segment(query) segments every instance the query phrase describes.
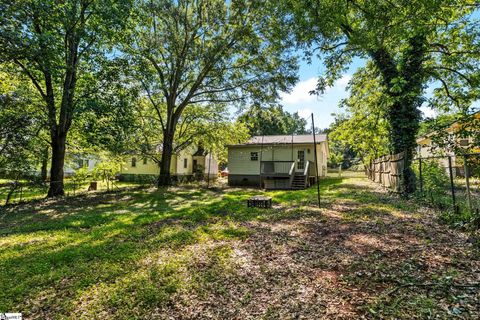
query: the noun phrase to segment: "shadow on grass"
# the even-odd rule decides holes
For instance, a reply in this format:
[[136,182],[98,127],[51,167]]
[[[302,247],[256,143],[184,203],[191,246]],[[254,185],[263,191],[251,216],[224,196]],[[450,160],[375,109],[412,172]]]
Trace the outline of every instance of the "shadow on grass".
[[[25,205],[6,210],[0,215],[0,232],[2,236],[0,253],[1,283],[2,297],[0,303],[0,310],[10,310],[30,299],[34,300],[49,290],[70,292],[70,299],[74,299],[74,294],[100,282],[112,281],[123,275],[136,272],[138,261],[152,252],[162,248],[179,251],[189,245],[204,241],[213,240],[244,239],[249,232],[238,223],[258,219],[267,219],[271,216],[289,216],[278,209],[247,208],[245,199],[262,191],[256,190],[215,191],[203,190],[191,190],[178,188],[173,191],[162,190],[148,191],[137,190],[130,194],[110,195],[87,199],[80,198],[44,205],[37,205],[32,208]],[[278,203],[300,203],[309,197],[311,190],[293,192],[277,192],[274,199]],[[70,305],[62,312],[68,312]],[[334,184],[330,181],[325,187]],[[31,313],[37,312],[32,308]]]
[[[297,191],[263,191],[251,189],[217,190],[203,190],[187,188],[174,188],[170,190],[136,190],[114,195],[107,195],[30,207],[24,206],[6,211],[0,215],[0,291],[0,311],[21,308],[25,315],[69,317],[80,314],[94,316],[96,312],[107,312],[129,318],[142,317],[143,308],[166,308],[179,291],[195,291],[200,299],[229,296],[235,301],[237,293],[228,288],[232,267],[226,262],[233,254],[229,242],[238,240],[248,246],[245,252],[255,252],[251,263],[268,269],[273,266],[281,270],[292,266],[281,260],[276,261],[278,244],[288,243],[291,250],[285,259],[290,259],[295,267],[307,270],[318,268],[331,272],[344,271],[356,288],[363,288],[364,284],[354,276],[355,272],[384,264],[387,273],[401,266],[402,260],[388,261],[392,248],[402,248],[407,252],[402,258],[408,258],[408,251],[418,245],[417,233],[412,240],[396,234],[381,220],[387,218],[396,223],[411,223],[392,215],[392,210],[402,205],[400,200],[390,199],[387,195],[370,191],[343,178],[328,178],[321,181],[321,210],[327,211],[339,199],[344,202],[338,216],[320,220],[318,210],[312,210],[317,206],[316,187]],[[247,208],[245,199],[258,194],[272,195],[275,206],[271,209]],[[268,274],[251,274],[247,271],[239,283],[263,283],[271,288],[270,292],[280,292],[274,283],[269,281]],[[280,221],[300,224],[304,234],[292,237],[290,230],[274,230],[269,228]],[[295,288],[300,281],[293,276],[283,285]],[[224,314],[235,316],[236,305]],[[418,238],[427,231],[418,229]],[[255,294],[244,288],[242,294]],[[254,279],[263,275],[265,279]]]

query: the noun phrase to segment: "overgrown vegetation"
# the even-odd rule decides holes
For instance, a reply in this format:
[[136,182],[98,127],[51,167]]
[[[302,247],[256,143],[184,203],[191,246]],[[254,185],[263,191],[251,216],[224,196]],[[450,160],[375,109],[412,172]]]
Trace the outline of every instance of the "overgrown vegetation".
[[[367,59],[367,65],[355,73],[351,94],[346,104],[352,109],[348,115],[347,125],[339,130],[339,135],[354,136],[360,136],[363,143],[373,145],[366,149],[369,153],[364,159],[375,158],[383,154],[374,154],[380,149],[386,149],[393,154],[404,152],[406,156],[403,177],[404,191],[409,194],[415,192],[415,179],[411,166],[421,119],[420,108],[426,100],[425,89],[431,82],[439,83],[431,86],[434,94],[429,106],[440,111],[458,112],[474,109],[473,102],[479,99],[479,51],[475,49],[479,38],[477,12],[478,4],[455,0],[441,1],[420,0],[411,2],[406,7],[403,1],[321,1],[313,3],[309,1],[293,1],[285,0],[285,8],[298,42],[307,49],[307,59],[315,55],[323,62],[325,69],[318,81],[316,92],[322,93],[342,76],[354,58]],[[388,140],[385,145],[375,145],[379,138]],[[365,140],[365,135],[373,137],[377,141]]]
[[84,196],[66,200],[42,202],[5,209],[0,214],[0,310],[19,310],[28,318],[87,318],[96,317],[121,319],[162,317],[201,318],[207,315],[218,318],[248,317],[254,315],[265,319],[334,317],[353,318],[401,318],[448,317],[479,318],[479,254],[470,246],[466,235],[437,223],[435,213],[426,211],[414,203],[391,197],[361,176],[345,172],[342,177],[323,179],[321,185],[321,208],[317,208],[315,188],[298,191],[274,191],[265,193],[273,197],[274,208],[265,210],[246,207],[246,199],[260,191],[244,189],[222,189],[208,190],[185,188],[138,190],[114,194]]
[[[417,183],[417,191],[414,198],[415,200],[440,210],[440,218],[449,225],[470,230],[474,230],[480,227],[480,221],[477,212],[480,205],[480,195],[478,191],[477,178],[474,176],[470,177],[470,207],[468,203],[465,181],[465,177],[461,176],[454,176],[452,182],[450,180],[449,171],[439,161],[447,161],[447,158],[435,158],[431,159],[422,159],[421,175],[420,172],[420,162],[416,160],[413,167]],[[456,171],[453,167],[452,174]]]

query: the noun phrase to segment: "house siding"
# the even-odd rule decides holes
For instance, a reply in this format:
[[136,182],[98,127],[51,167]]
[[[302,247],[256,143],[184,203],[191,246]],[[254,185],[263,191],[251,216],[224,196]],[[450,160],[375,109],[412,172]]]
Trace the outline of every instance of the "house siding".
[[[250,146],[246,147],[230,147],[228,153],[228,161],[229,175],[259,175],[260,165],[260,153],[261,149],[260,146],[255,146],[251,147]],[[258,152],[259,156],[258,161],[251,161],[250,156],[250,152]]]
[[[193,174],[193,158],[197,159],[198,164],[205,166],[205,173],[207,173],[209,160],[202,156],[192,157],[196,150],[196,147],[190,147],[172,156],[170,168],[170,172],[172,175],[183,176],[188,176]],[[148,158],[146,164],[143,163],[143,157],[140,155],[133,155],[130,157],[126,158],[121,168],[121,175],[154,175],[158,176],[160,170],[158,164]],[[218,169],[218,164],[216,159],[212,156],[212,161],[210,169],[210,177],[212,178],[217,177]],[[132,167],[131,163],[133,156],[137,159],[135,167]],[[187,168],[184,167],[184,160],[187,159]]]
[[209,154],[207,154],[204,159],[204,163],[205,165],[204,170],[204,174],[209,174],[210,178],[216,178],[218,175],[218,162],[212,154],[211,158]]
[[[260,161],[296,161],[299,150],[305,150],[305,159],[314,163],[315,159],[313,144],[296,144],[292,145],[266,145],[262,146],[258,145],[248,146],[229,146],[228,153],[229,185],[233,186],[240,185],[259,185],[260,165]],[[328,156],[328,147],[327,142],[317,142],[318,170],[319,176],[325,176]],[[258,152],[258,161],[252,161],[250,157],[251,152]]]
[[[190,149],[192,148],[186,150],[182,150],[179,154],[177,158],[176,169],[175,173],[178,175],[191,175],[193,171],[193,159],[192,155],[194,151]],[[187,168],[184,168],[184,164],[185,158],[187,161]]]
[[[145,174],[154,175],[158,175],[160,170],[158,164],[151,159],[147,159],[147,163],[145,164],[143,163],[143,159],[141,156],[132,156],[127,158],[123,164],[122,163],[121,174],[127,174],[138,175]],[[173,156],[170,168],[170,173],[175,173],[176,161],[176,156]],[[137,159],[136,162],[136,166],[132,168],[132,158],[134,157]]]

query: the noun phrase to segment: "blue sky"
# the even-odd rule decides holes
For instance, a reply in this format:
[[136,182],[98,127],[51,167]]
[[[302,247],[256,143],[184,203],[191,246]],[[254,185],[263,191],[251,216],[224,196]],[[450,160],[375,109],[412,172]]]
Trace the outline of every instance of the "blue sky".
[[[348,97],[347,85],[355,71],[365,65],[365,60],[356,58],[352,63],[341,79],[337,80],[334,86],[327,89],[323,95],[318,96],[310,95],[308,92],[314,89],[317,81],[318,75],[325,70],[322,64],[318,59],[314,59],[310,65],[304,61],[300,62],[299,81],[291,91],[290,93],[281,93],[281,103],[288,112],[299,112],[299,115],[309,120],[308,122],[310,126],[311,113],[314,114],[316,128],[326,128],[333,122],[334,118],[333,113],[340,113],[344,111],[338,107],[340,100]],[[424,116],[431,117],[435,115],[434,111],[426,107],[421,108]],[[433,88],[427,88],[426,93],[427,96],[431,95]]]
[[[313,59],[312,63],[308,64],[304,61],[300,62],[299,81],[290,93],[281,93],[282,100],[281,102],[285,109],[290,112],[298,112],[302,117],[310,119],[311,112],[314,113],[316,127],[327,128],[334,119],[331,113],[339,113],[343,111],[337,106],[342,98],[346,98],[348,95],[346,88],[350,79],[357,69],[364,66],[365,60],[356,58],[341,79],[336,82],[334,86],[330,88],[321,96],[311,96],[308,92],[314,89],[319,74],[324,71],[322,63],[317,59]],[[435,111],[425,106],[420,108],[424,117],[436,117]],[[427,98],[431,96],[434,88],[441,85],[438,83],[433,83],[424,91]],[[471,21],[477,21],[480,19],[480,10],[475,10],[471,15]],[[476,109],[480,109],[480,100],[473,103]],[[301,51],[298,56],[302,56]]]
[[281,93],[281,103],[288,112],[299,112],[300,116],[310,119],[311,113],[314,112],[315,123],[316,127],[325,128],[329,126],[334,120],[332,113],[337,113],[342,111],[338,106],[340,100],[346,98],[348,95],[346,88],[354,72],[359,68],[363,66],[365,62],[359,59],[354,60],[349,68],[345,73],[341,79],[337,80],[334,86],[327,89],[323,95],[318,96],[310,95],[309,92],[315,88],[318,77],[324,70],[322,63],[317,59],[313,59],[312,63],[308,64],[304,61],[300,62],[299,81],[290,93]]

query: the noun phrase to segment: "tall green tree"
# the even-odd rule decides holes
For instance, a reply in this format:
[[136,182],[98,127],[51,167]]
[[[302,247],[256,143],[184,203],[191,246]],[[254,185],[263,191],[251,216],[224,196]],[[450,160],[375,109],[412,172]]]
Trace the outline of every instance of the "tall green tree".
[[31,0],[27,1],[13,0],[0,0],[0,62],[11,62],[17,67],[16,71],[27,76],[36,89],[43,102],[43,111],[46,119],[45,123],[50,135],[51,163],[49,197],[64,196],[64,166],[67,137],[74,120],[82,113],[82,100],[97,89],[96,74],[101,69],[112,40],[124,27],[130,4],[129,0],[114,1],[110,0]]
[[299,134],[303,134],[307,133],[307,121],[299,116],[298,112],[292,114],[286,111],[284,111],[281,105],[271,105],[266,107],[262,107],[256,104],[252,106],[238,117],[237,121],[244,124],[248,129],[251,136],[260,135],[276,135]]
[[393,0],[296,1],[285,0],[287,15],[292,16],[291,25],[296,32],[298,41],[307,51],[308,58],[318,52],[328,71],[318,82],[317,92],[321,92],[339,78],[354,57],[360,57],[371,61],[380,77],[382,93],[388,100],[386,116],[389,123],[389,142],[394,153],[405,152],[407,160],[404,173],[406,193],[414,191],[414,176],[410,166],[416,144],[415,140],[419,127],[420,116],[419,107],[424,101],[424,88],[429,82],[437,81],[442,84],[442,95],[455,100],[461,96],[465,102],[472,101],[471,93],[478,90],[478,52],[475,48],[478,44],[478,26],[470,14],[479,6],[475,1],[455,0],[417,0],[413,1]]
[[[389,121],[387,120],[388,106],[388,100],[382,93],[382,86],[380,76],[375,71],[373,66],[370,62],[366,67],[359,70],[354,74],[348,88],[351,96],[341,101],[340,106],[344,112],[336,115],[335,122],[330,126],[329,138],[333,144],[333,148],[337,148],[341,153],[343,161],[343,153],[349,149],[353,150],[366,165],[372,160],[391,151],[388,139],[389,131]],[[335,155],[335,151],[331,153]]]
[[[181,151],[193,145],[200,146],[208,152],[213,152],[221,161],[226,160],[226,145],[233,144],[245,141],[248,137],[248,133],[245,126],[231,121],[228,111],[222,105],[210,105],[202,106],[194,105],[185,110],[178,121],[178,127],[175,133],[172,153],[177,154]],[[166,110],[166,105],[160,105],[155,108],[149,100],[144,97],[140,97],[134,107],[134,116],[135,120],[128,125],[131,129],[130,134],[126,141],[128,141],[126,153],[131,153],[140,154],[152,160],[160,166],[163,155],[162,144],[163,146],[163,135],[158,132],[162,120],[157,113],[157,107],[162,115]]]
[[144,95],[148,97],[160,120],[158,135],[162,137],[162,156],[160,162],[159,186],[170,184],[170,165],[174,147],[175,135],[183,115],[191,108],[202,108],[214,105],[225,108],[229,105],[241,105],[254,101],[270,101],[278,98],[278,90],[287,91],[289,87],[296,79],[296,61],[289,51],[289,38],[281,27],[275,13],[275,7],[269,8],[257,1],[232,0],[227,2],[222,0],[141,0],[136,2],[134,26],[123,51],[127,52],[134,70],[135,78],[142,84]]
[[37,112],[38,102],[31,86],[20,79],[2,70],[0,73],[0,175],[14,178],[20,178],[27,174],[31,174],[36,162],[32,155],[35,151],[35,146],[40,144],[38,138],[40,126]]

